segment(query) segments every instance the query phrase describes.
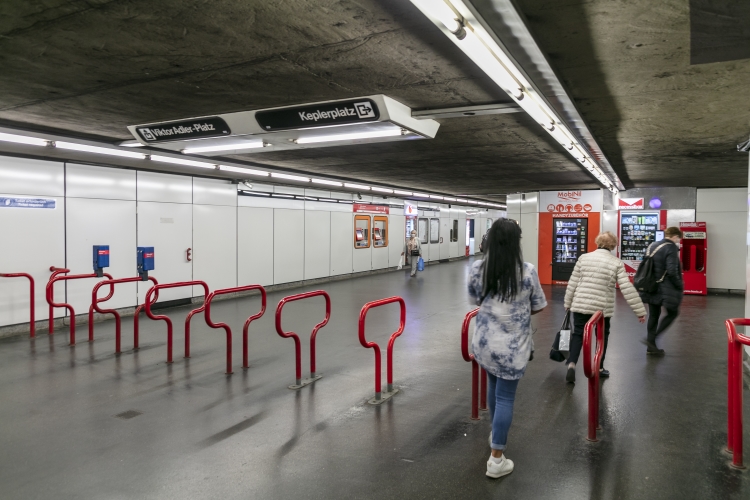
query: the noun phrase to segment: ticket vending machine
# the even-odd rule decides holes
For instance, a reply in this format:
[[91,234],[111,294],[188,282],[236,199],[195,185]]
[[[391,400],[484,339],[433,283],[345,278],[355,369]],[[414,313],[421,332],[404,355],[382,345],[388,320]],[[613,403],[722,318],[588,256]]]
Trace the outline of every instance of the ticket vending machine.
[[370,216],[364,215],[356,215],[355,218],[354,245],[355,249],[359,249],[370,248],[371,239],[370,224]]
[[556,282],[569,280],[578,259],[582,254],[587,252],[588,222],[588,218],[553,218],[554,237],[552,267],[552,280]]
[[684,222],[679,224],[683,235],[680,256],[683,273],[683,277],[685,286],[684,294],[707,295],[707,289],[706,273],[707,253],[707,235],[705,222]]
[[382,248],[388,246],[388,216],[374,216],[372,233],[373,245],[374,248]]

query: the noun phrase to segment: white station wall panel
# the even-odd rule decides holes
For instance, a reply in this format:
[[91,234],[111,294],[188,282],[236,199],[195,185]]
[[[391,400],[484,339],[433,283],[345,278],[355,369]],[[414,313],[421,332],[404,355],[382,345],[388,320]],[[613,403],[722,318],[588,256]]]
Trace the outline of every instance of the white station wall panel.
[[[93,272],[93,245],[110,245],[110,266],[103,271],[117,278],[136,276],[136,201],[77,198],[68,198],[66,218],[67,236],[66,242],[67,252],[67,264],[70,274],[89,274]],[[87,313],[91,302],[93,285],[99,280],[96,278],[66,281],[67,300],[74,308],[77,316]],[[116,308],[135,306],[137,299],[135,282],[116,285],[114,297],[103,304],[103,307]],[[108,292],[108,288],[99,290],[99,297],[105,296]],[[56,301],[61,298],[56,296]]]
[[0,192],[13,195],[36,196],[65,196],[64,179],[64,163],[6,157],[1,157],[0,162]]
[[[193,205],[193,276],[195,280],[202,280],[208,284],[209,290],[213,290],[237,286],[237,206],[201,205]],[[193,288],[194,297],[204,295],[203,287],[197,286]]]
[[238,212],[238,286],[257,284],[265,286],[272,285],[274,281],[273,277],[274,265],[274,210],[270,208],[239,207]]
[[139,171],[137,174],[137,201],[147,201],[177,203],[193,203],[193,194],[192,189],[193,179],[189,176],[174,175]]
[[303,210],[275,209],[274,215],[274,284],[286,283],[304,280],[304,245],[305,215]]
[[193,178],[193,203],[200,205],[220,205],[237,207],[237,191],[237,186],[226,180],[207,179],[199,178]]
[[353,273],[353,253],[352,255],[354,233],[353,224],[353,214],[350,210],[349,212],[331,212],[331,239],[330,270],[331,276]]
[[401,259],[401,254],[404,250],[405,242],[405,233],[406,227],[405,225],[406,217],[402,215],[389,215],[389,267],[397,267],[400,259]]
[[304,251],[305,262],[304,267],[304,280],[321,278],[330,276],[330,255],[331,233],[331,212],[317,211],[311,211],[305,210],[305,221],[304,240],[305,244]]
[[110,168],[88,165],[66,163],[66,196],[70,198],[93,198],[127,200],[136,200],[136,172],[131,170]]
[[[155,270],[149,273],[160,283],[168,283],[192,280],[193,273],[192,261],[187,260],[187,249],[193,247],[193,210],[191,204],[146,202],[138,201],[138,217],[137,240],[138,246],[154,247],[155,257]],[[165,301],[188,298],[192,296],[192,287],[181,287],[159,291],[159,301]],[[138,283],[138,297],[139,303],[143,303],[150,284]]]

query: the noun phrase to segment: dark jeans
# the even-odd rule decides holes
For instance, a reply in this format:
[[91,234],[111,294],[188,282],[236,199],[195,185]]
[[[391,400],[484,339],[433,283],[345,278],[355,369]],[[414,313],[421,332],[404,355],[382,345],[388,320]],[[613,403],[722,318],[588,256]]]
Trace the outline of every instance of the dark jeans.
[[679,309],[666,309],[667,313],[659,323],[659,318],[661,314],[662,306],[660,305],[648,304],[649,312],[647,327],[648,335],[647,340],[655,345],[656,337],[665,331],[672,323],[679,313]]
[[[571,332],[570,353],[567,363],[577,363],[583,344],[583,334],[585,325],[593,315],[589,314],[574,313],[573,314],[573,331]],[[603,368],[604,364],[610,331],[610,318],[605,318],[604,348],[601,361],[600,367]]]
[[496,377],[488,372],[488,386],[487,403],[492,423],[492,441],[491,448],[497,450],[503,450],[506,448],[508,432],[512,421],[515,394],[519,380],[507,380]]

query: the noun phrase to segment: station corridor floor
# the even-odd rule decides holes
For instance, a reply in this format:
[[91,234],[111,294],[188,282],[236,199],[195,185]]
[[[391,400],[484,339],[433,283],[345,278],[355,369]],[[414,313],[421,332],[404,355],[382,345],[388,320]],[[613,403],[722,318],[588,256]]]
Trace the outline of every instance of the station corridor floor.
[[[646,331],[619,296],[606,361],[612,377],[602,383],[600,443],[587,443],[587,382],[579,365],[576,386],[566,385],[564,365],[548,360],[548,351],[562,318],[564,287],[544,287],[550,306],[534,318],[536,354],[519,386],[507,453],[515,463],[515,472],[496,481],[485,476],[489,428],[486,411],[479,422],[470,420],[470,365],[461,358],[459,331],[468,306],[465,280],[470,260],[429,266],[413,280],[406,273],[393,272],[320,285],[332,295],[332,320],[317,335],[317,365],[324,378],[296,392],[286,387],[294,382],[294,341],[277,336],[274,325],[274,309],[280,298],[303,290],[269,292],[268,311],[250,327],[250,370],[242,370],[241,327],[246,317],[259,310],[258,296],[214,303],[212,317],[233,327],[234,375],[225,375],[225,334],[207,327],[201,314],[193,318],[191,359],[183,359],[183,321],[189,306],[165,310],[175,323],[174,364],[166,365],[166,324],[141,317],[141,350],[132,351],[132,317],[123,320],[123,354],[114,356],[114,321],[96,323],[96,342],[86,343],[83,324],[78,327],[79,344],[68,348],[66,330],[39,332],[36,340],[20,337],[0,339],[0,498],[5,499],[328,499],[332,498],[677,499],[750,499],[750,473],[731,470],[722,449],[726,440],[726,337],[723,320],[743,315],[743,298],[730,296],[685,297],[681,315],[659,343],[667,351],[664,358],[648,358],[640,341]],[[395,343],[394,382],[402,391],[378,408],[367,404],[374,387],[374,354],[357,341],[357,318],[364,302],[400,294],[407,301],[407,329]],[[309,332],[324,315],[322,298],[285,305],[284,328],[298,333],[302,341],[303,376],[309,372]],[[367,319],[367,338],[384,345],[398,325],[397,305],[372,310]],[[745,398],[745,422],[750,422],[750,398]]]

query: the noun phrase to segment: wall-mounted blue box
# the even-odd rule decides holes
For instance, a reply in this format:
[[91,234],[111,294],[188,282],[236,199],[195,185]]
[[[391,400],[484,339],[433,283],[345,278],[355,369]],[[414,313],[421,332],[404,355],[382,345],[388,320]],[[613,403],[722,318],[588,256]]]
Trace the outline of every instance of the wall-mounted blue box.
[[137,247],[137,271],[143,281],[148,280],[148,271],[154,270],[154,247]]
[[109,245],[93,245],[93,269],[98,278],[103,276],[103,269],[110,266],[109,258],[110,254]]

